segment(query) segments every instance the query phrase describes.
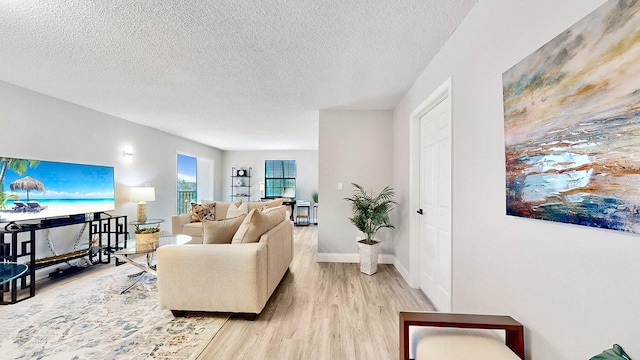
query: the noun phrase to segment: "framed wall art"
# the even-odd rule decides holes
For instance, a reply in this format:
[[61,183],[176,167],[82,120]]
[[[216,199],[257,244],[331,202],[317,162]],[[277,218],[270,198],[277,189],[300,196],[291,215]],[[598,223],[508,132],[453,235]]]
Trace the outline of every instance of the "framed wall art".
[[610,0],[504,73],[503,80],[506,180],[506,213],[510,215],[640,233],[640,2]]

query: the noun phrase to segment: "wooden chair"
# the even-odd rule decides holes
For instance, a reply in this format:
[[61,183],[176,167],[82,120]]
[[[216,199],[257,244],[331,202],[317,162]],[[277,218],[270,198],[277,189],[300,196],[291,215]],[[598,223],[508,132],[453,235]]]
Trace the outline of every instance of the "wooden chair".
[[[409,327],[414,326],[445,328],[481,329],[496,330],[505,330],[505,345],[521,359],[525,359],[524,338],[524,330],[523,325],[509,316],[478,315],[464,314],[457,314],[433,312],[400,312],[399,316],[400,320],[399,334],[400,344],[400,360],[409,360],[409,347],[410,349]],[[483,350],[477,347],[474,351],[480,352]],[[464,341],[464,335],[460,335],[461,341]]]

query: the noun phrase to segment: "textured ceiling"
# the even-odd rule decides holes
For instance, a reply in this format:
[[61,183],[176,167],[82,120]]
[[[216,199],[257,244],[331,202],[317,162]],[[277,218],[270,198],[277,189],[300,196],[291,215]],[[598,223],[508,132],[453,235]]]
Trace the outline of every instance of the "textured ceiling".
[[0,8],[0,80],[225,150],[318,149],[318,111],[325,109],[379,110],[393,108],[473,6],[477,0],[253,0],[220,1],[206,0],[120,0],[98,1],[76,0],[1,0]]

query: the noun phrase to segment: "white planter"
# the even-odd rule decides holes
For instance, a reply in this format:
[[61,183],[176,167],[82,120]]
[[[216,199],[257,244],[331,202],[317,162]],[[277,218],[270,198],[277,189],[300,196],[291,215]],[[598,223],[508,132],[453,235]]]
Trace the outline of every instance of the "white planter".
[[367,244],[363,242],[364,240],[358,242],[359,251],[360,257],[360,271],[365,274],[369,275],[373,275],[377,272],[377,268],[380,243],[378,241],[374,241],[374,244]]

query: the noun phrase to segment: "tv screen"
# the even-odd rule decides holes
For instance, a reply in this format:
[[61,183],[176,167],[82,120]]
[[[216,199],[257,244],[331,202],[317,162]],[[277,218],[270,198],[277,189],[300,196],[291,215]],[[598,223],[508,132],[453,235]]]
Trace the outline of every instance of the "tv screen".
[[4,223],[46,218],[111,211],[115,209],[114,186],[114,168],[110,166],[103,166],[0,157],[0,223]]

